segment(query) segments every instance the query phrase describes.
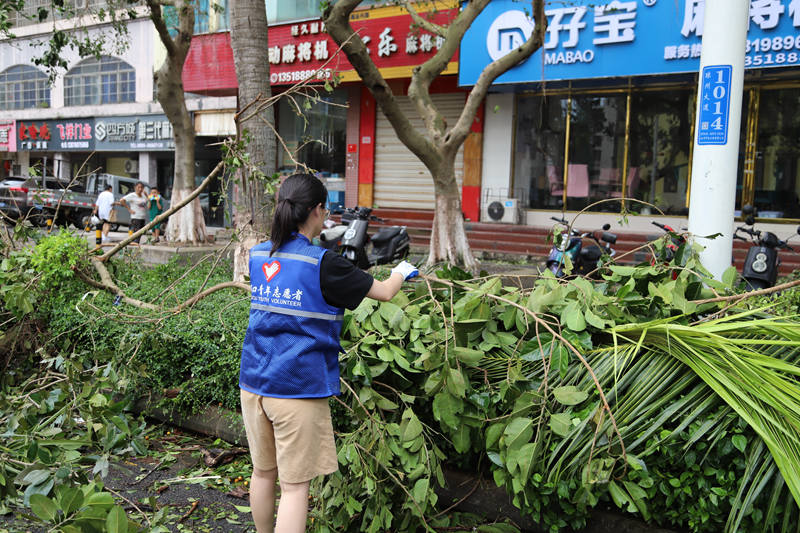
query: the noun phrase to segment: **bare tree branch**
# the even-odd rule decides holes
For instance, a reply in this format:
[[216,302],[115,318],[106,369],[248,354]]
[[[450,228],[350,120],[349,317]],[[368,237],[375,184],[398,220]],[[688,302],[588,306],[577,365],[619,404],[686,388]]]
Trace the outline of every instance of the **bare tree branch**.
[[409,13],[416,24],[423,29],[431,33],[444,37],[446,34],[445,28],[422,17],[414,8],[411,2],[406,0],[402,4]]
[[346,54],[349,61],[372,94],[395,130],[401,141],[422,161],[429,167],[438,165],[439,161],[438,153],[431,141],[420,135],[400,109],[393,92],[375,64],[370,58],[365,43],[360,39],[352,38],[355,33],[349,21],[350,14],[361,0],[339,0],[327,9],[323,16],[328,33]]
[[161,312],[165,314],[176,314],[181,312],[206,297],[220,290],[231,288],[241,289],[249,294],[251,289],[249,284],[238,282],[224,282],[208,288],[194,295],[182,303],[176,306],[168,308],[163,308],[151,303],[128,297],[123,290],[119,288],[113,280],[104,263],[98,258],[92,258],[91,263],[100,277],[100,282],[94,280],[77,270],[75,271],[81,279],[88,284],[94,287],[105,290],[121,297],[121,301],[138,308]]
[[457,149],[467,136],[474,116],[485,97],[491,85],[498,77],[517,65],[528,59],[532,54],[542,46],[547,25],[544,7],[544,0],[532,0],[535,27],[530,37],[523,45],[491,63],[485,67],[469,94],[464,110],[451,131],[446,143],[448,147]]
[[161,8],[161,2],[157,0],[145,0],[146,3],[150,10],[150,17],[159,35],[161,41],[167,50],[167,55],[170,56],[176,53],[176,45],[169,33],[166,23],[163,18]]

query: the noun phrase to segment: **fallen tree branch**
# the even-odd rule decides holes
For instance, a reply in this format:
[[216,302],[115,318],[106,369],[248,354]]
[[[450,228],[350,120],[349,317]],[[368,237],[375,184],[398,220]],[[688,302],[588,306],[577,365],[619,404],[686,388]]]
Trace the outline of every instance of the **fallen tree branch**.
[[698,300],[691,300],[690,302],[698,305],[708,303],[733,301],[731,302],[737,302],[741,300],[753,297],[760,296],[777,292],[792,288],[800,285],[800,279],[767,288],[734,295]]
[[92,286],[105,290],[121,297],[121,301],[127,303],[136,307],[169,314],[175,314],[179,313],[187,307],[193,305],[203,298],[220,290],[228,288],[238,288],[245,291],[249,294],[251,290],[250,285],[240,282],[224,282],[208,288],[201,292],[196,294],[184,302],[176,306],[168,308],[163,308],[154,304],[129,297],[116,285],[101,258],[94,258],[90,261],[100,276],[101,282],[92,279],[76,270],[80,278]]
[[[618,438],[621,449],[622,457],[627,459],[627,455],[621,432],[618,427],[617,423],[610,406],[603,391],[602,386],[593,370],[586,360],[576,348],[560,334],[545,320],[538,316],[538,314],[524,306],[505,298],[485,292],[484,296],[488,297],[512,306],[520,310],[531,317],[537,324],[543,326],[554,338],[558,340],[579,359],[590,375],[601,399],[604,408],[608,413],[610,421]],[[458,287],[470,291],[474,291],[474,289],[432,276],[421,274],[419,276],[427,282],[431,281],[436,283],[440,283],[453,288]],[[623,475],[627,468],[627,460],[623,462],[624,468]]]
[[98,258],[99,262],[105,262],[127,245],[136,239],[180,209],[195,199],[219,173],[224,168],[224,161],[220,161],[199,186],[180,202],[172,206],[166,211],[160,214],[138,231],[130,235]]

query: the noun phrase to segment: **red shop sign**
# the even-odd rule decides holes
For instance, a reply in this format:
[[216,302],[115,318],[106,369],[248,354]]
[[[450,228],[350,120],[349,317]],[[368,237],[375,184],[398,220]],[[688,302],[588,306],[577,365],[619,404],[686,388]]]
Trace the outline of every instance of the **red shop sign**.
[[17,137],[20,150],[48,150],[51,137],[51,133],[47,122],[18,122],[17,133]]
[[[412,68],[431,58],[442,47],[443,39],[419,28],[412,29],[412,19],[403,8],[387,7],[356,12],[351,15],[351,25],[367,46],[370,56],[386,79],[410,77]],[[338,72],[342,81],[353,81],[359,79],[343,52],[336,55],[338,47],[327,34],[322,21],[301,22],[269,27],[269,44],[270,80],[272,84],[291,84],[309,78],[325,65],[325,71],[317,77],[324,79],[331,77],[333,72]],[[445,9],[433,14],[431,21],[440,24],[447,24],[456,13],[456,9]],[[458,52],[456,51],[445,73],[457,73]]]
[[16,125],[14,120],[0,124],[0,152],[14,152],[17,150],[16,135]]

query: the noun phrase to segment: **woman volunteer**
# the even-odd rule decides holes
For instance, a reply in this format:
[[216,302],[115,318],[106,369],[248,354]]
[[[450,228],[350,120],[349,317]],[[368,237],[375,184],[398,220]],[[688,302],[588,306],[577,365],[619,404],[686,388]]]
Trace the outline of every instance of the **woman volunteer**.
[[335,472],[338,467],[328,397],[340,394],[338,358],[343,308],[354,309],[365,296],[388,302],[399,290],[403,282],[419,273],[414,266],[404,261],[392,270],[391,276],[385,281],[375,280],[339,255],[311,244],[311,240],[319,234],[328,215],[326,208],[327,191],[322,182],[310,174],[295,174],[286,179],[280,188],[273,219],[271,241],[257,245],[250,250],[251,310],[241,358],[240,381],[242,412],[253,465],[250,499],[252,513],[258,533],[273,532],[276,478],[280,479],[281,492],[275,528],[278,533],[305,531],[309,484],[314,477]]

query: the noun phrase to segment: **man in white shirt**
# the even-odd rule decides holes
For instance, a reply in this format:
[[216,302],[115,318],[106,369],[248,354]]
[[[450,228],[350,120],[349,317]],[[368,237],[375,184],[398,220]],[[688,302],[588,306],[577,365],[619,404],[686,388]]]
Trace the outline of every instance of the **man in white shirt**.
[[99,194],[94,206],[93,215],[97,215],[101,220],[103,224],[102,229],[102,242],[105,243],[109,241],[108,234],[110,227],[110,219],[111,211],[114,205],[119,205],[114,201],[114,197],[112,191],[112,184],[107,184],[104,191]]
[[[134,233],[139,230],[145,225],[147,216],[148,198],[144,191],[144,183],[138,182],[135,186],[134,191],[126,195],[120,200],[120,204],[128,209],[131,215],[130,230]],[[140,237],[134,240],[139,243]]]

